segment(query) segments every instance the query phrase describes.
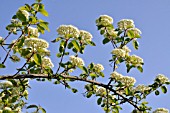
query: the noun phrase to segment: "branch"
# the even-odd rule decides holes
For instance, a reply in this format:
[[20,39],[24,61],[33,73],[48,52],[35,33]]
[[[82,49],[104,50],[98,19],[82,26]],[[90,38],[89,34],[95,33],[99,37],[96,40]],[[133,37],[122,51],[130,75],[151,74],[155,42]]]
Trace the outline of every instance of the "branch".
[[[87,82],[87,83],[91,83],[95,85],[100,86],[109,90],[115,94],[119,96],[129,103],[130,104],[136,108],[140,111],[141,111],[139,107],[138,109],[138,106],[132,102],[132,101],[125,97],[121,94],[119,93],[115,90],[110,87],[109,86],[109,85],[101,83],[102,82],[98,82],[94,80],[90,80],[85,78],[82,78],[75,76],[62,75],[64,74],[60,75],[60,77],[63,77],[65,79],[75,80]],[[38,78],[44,78],[48,79],[50,77],[46,74],[22,74],[20,75],[15,76],[9,75],[2,75],[0,76],[0,80],[10,79],[14,79],[29,78],[33,79]],[[51,79],[58,79],[59,76],[57,76],[53,75]]]

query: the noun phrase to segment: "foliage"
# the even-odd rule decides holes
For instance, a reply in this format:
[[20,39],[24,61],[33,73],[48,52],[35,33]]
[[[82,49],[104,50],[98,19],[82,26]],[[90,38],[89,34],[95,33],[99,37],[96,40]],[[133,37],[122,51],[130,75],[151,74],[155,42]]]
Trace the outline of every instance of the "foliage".
[[[123,75],[117,71],[120,65],[126,65],[126,70],[128,74],[134,67],[141,72],[143,72],[143,68],[144,62],[142,58],[131,53],[131,50],[126,46],[130,43],[133,45],[134,49],[139,50],[139,45],[138,38],[141,38],[141,31],[135,27],[133,20],[125,19],[120,20],[117,24],[118,28],[114,28],[112,16],[102,15],[96,20],[97,27],[103,37],[103,44],[111,43],[113,48],[110,54],[111,58],[109,61],[113,67],[113,71],[110,75],[108,84],[101,83],[97,81],[99,77],[106,77],[103,72],[104,68],[102,64],[96,64],[92,62],[86,67],[84,60],[78,56],[83,53],[87,45],[94,46],[96,45],[92,40],[92,35],[88,31],[80,30],[76,27],[72,25],[62,25],[57,28],[58,37],[50,42],[59,44],[58,52],[56,55],[59,60],[59,64],[57,70],[52,69],[54,66],[50,58],[50,51],[48,50],[49,44],[46,40],[39,38],[39,35],[44,33],[46,30],[49,31],[48,25],[49,23],[39,18],[36,14],[40,13],[45,16],[48,16],[48,13],[45,9],[44,4],[41,3],[41,0],[36,0],[36,2],[31,5],[27,4],[19,8],[15,15],[12,17],[11,22],[6,28],[9,33],[5,38],[0,37],[0,46],[6,53],[3,60],[0,64],[0,68],[7,68],[6,61],[9,57],[12,62],[20,62],[24,60],[26,62],[19,68],[18,68],[16,73],[10,76],[6,75],[1,76],[0,80],[5,80],[0,82],[0,113],[20,113],[25,105],[27,109],[35,109],[35,113],[41,112],[45,113],[47,111],[40,106],[34,105],[29,105],[25,102],[28,98],[28,88],[30,88],[28,80],[35,79],[38,81],[55,80],[54,84],[61,84],[72,91],[74,93],[78,92],[78,89],[70,87],[69,83],[71,82],[82,81],[86,83],[84,96],[88,98],[94,95],[97,99],[97,104],[101,106],[106,113],[112,112],[113,113],[119,113],[122,104],[127,103],[134,107],[133,113],[149,113],[152,109],[145,100],[147,96],[154,92],[156,96],[160,94],[160,88],[163,93],[167,92],[167,87],[170,83],[169,79],[165,75],[160,74],[156,77],[152,84],[146,85],[143,84],[135,85],[136,80],[132,77]],[[9,44],[5,43],[11,35],[17,35],[18,37]],[[70,73],[78,69],[82,70],[81,74],[73,77]],[[155,113],[162,112],[168,113],[168,109],[160,108],[153,112]],[[65,58],[70,58],[67,61],[63,60]]]

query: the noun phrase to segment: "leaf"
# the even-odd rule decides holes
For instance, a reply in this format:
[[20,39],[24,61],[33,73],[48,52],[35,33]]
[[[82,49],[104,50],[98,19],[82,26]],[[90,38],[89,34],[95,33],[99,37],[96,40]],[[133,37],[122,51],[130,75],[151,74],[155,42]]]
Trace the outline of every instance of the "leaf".
[[42,9],[38,11],[40,12],[40,13],[45,16],[48,16],[48,12],[44,9]]
[[77,89],[73,88],[72,87],[72,92],[75,93],[79,92],[78,91]]
[[38,110],[38,106],[36,105],[30,105],[25,109],[33,108],[37,108]]
[[25,16],[20,9],[16,14],[17,18],[22,21],[26,21],[26,17]]
[[73,40],[72,43],[74,47],[77,51],[80,51],[80,47],[77,41],[75,40]]
[[157,89],[155,92],[155,95],[159,95],[159,91]]
[[161,86],[161,89],[164,94],[167,93],[167,89],[166,86]]
[[102,98],[98,98],[97,103],[99,106],[102,102]]
[[128,30],[127,34],[129,38],[135,38],[135,35],[133,31],[132,30]]
[[139,46],[139,45],[138,41],[134,40],[133,40],[132,44],[133,44],[134,49],[138,50]]
[[104,77],[104,73],[102,72],[101,72],[98,74],[102,77]]
[[40,22],[39,25],[45,29],[45,30],[50,31],[48,25],[50,23],[46,22]]
[[87,74],[88,72],[87,68],[84,66],[78,66],[81,70]]
[[34,60],[37,65],[41,65],[42,63],[42,59],[40,55],[38,54],[34,54],[33,58],[34,56]]
[[105,30],[101,30],[100,33],[102,36],[105,32]]
[[69,49],[71,49],[73,46],[72,42],[70,42],[67,47]]
[[40,107],[39,109],[43,112],[41,113],[46,113],[46,110],[44,108]]
[[92,46],[96,46],[96,44],[92,41],[87,41],[88,44]]
[[61,39],[61,37],[57,37],[57,38],[51,41],[52,42],[54,43],[60,41]]
[[5,68],[6,66],[5,65],[0,63],[0,68]]
[[142,74],[143,70],[142,66],[138,66],[137,68]]
[[57,53],[56,55],[59,59],[62,55],[61,53]]
[[108,38],[104,38],[103,40],[103,44],[105,44],[109,42],[110,40]]

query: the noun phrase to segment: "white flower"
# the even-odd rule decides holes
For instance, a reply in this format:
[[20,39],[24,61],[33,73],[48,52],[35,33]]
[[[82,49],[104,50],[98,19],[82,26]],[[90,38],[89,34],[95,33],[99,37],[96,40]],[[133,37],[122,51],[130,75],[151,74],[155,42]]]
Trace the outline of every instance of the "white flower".
[[137,66],[141,66],[143,62],[143,59],[140,57],[136,55],[133,55],[128,58],[130,58],[130,62],[134,65]]
[[126,86],[134,85],[136,81],[136,79],[132,77],[127,76],[123,76],[121,79],[121,83],[122,83]]
[[105,95],[106,91],[106,89],[102,87],[98,88],[98,90],[96,92],[97,97],[99,95]]
[[17,24],[18,22],[18,20],[16,19],[11,19],[11,23]]
[[58,29],[57,27],[57,31],[59,35],[65,38],[69,38],[72,37],[76,38],[79,37],[80,32],[79,31],[77,27],[70,25],[61,25],[61,27],[60,25]]
[[83,66],[84,65],[84,61],[80,58],[78,57],[76,57],[72,55],[71,57],[70,55],[70,59],[71,63],[75,66]]
[[115,71],[111,73],[111,78],[117,80],[115,81],[120,81],[122,78],[124,76],[119,73]]
[[80,30],[80,35],[78,36],[82,37],[82,43],[84,43],[86,41],[91,41],[92,39],[92,35],[88,32],[84,30]]
[[39,37],[38,29],[30,26],[28,28],[28,32],[29,36],[30,34],[36,37]]
[[29,38],[25,39],[24,43],[27,47],[36,48],[36,49],[41,48],[48,48],[49,46],[48,42],[46,40],[37,38]]
[[96,23],[99,27],[99,25],[106,26],[107,26],[113,23],[113,18],[107,15],[101,15],[96,21]]
[[133,38],[136,38],[140,36],[141,33],[142,35],[142,32],[137,28],[130,28],[126,31],[129,32],[131,32],[129,31],[133,32],[133,36],[134,34]]
[[25,10],[21,10],[22,14],[24,14],[27,20],[29,19],[29,15],[31,15]]
[[117,37],[118,32],[113,29],[108,29],[107,31],[110,36]]
[[126,52],[127,56],[131,51],[126,45],[121,48]]
[[111,53],[117,56],[118,57],[125,57],[126,53],[123,49],[117,49],[119,48],[115,49],[111,52]]
[[21,107],[18,107],[14,110],[18,112],[16,113],[21,113]]
[[42,66],[45,66],[43,67],[47,66],[51,68],[54,67],[54,66],[50,58],[46,57],[45,56],[42,60]]
[[134,22],[133,20],[129,19],[123,19],[119,21],[118,24],[118,28],[121,29],[126,29],[135,27]]
[[100,72],[104,70],[104,69],[103,65],[99,64],[95,64],[94,66],[94,70],[98,72]]
[[169,82],[168,76],[167,78],[166,76],[162,74],[158,74],[156,77],[156,79],[159,79],[161,84],[163,84],[167,82]]
[[152,112],[154,113],[169,113],[169,110],[164,108],[158,108],[154,111]]
[[13,86],[13,84],[9,81],[2,81],[1,83],[0,81],[0,86],[1,88],[5,88]]
[[2,110],[11,111],[13,110],[9,107],[6,107]]
[[145,93],[143,92],[151,89],[151,88],[147,86],[146,86],[143,84],[139,84],[139,85],[135,87],[135,91],[139,91]]

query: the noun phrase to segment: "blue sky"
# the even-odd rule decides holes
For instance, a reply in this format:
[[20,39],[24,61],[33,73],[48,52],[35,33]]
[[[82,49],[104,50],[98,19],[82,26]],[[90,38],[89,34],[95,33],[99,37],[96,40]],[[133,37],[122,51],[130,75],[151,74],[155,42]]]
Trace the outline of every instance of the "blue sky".
[[[117,22],[122,19],[133,19],[137,28],[139,28],[142,32],[142,37],[143,38],[139,39],[140,47],[138,51],[135,50],[130,46],[133,55],[133,53],[142,57],[145,63],[144,67],[144,71],[141,75],[137,70],[133,69],[130,73],[126,74],[124,66],[122,65],[120,70],[121,74],[132,76],[136,78],[137,82],[136,84],[147,84],[152,83],[156,75],[160,73],[170,77],[169,72],[170,74],[170,53],[169,49],[170,37],[170,0],[139,0],[82,0],[44,0],[45,7],[49,14],[48,18],[38,15],[50,23],[50,32],[47,32],[39,37],[50,41],[57,37],[56,29],[59,25],[64,24],[71,24],[78,27],[79,29],[83,29],[89,31],[93,36],[93,41],[98,45],[95,47],[87,47],[83,56],[81,56],[85,61],[86,65],[92,62],[99,63],[103,64],[105,68],[104,72],[106,77],[104,80],[100,79],[102,81],[106,83],[110,73],[111,73],[111,69],[109,65],[108,59],[111,58],[110,53],[112,49],[110,45],[108,44],[103,47],[102,42],[103,37],[99,33],[95,24],[95,20],[101,15],[106,14],[112,16],[114,20],[114,26],[116,27]],[[72,94],[71,91],[64,89],[64,87],[60,85],[56,86],[49,82],[45,83],[42,83],[34,81],[30,81],[31,85],[29,100],[30,103],[35,104],[40,104],[46,109],[48,113],[104,113],[100,107],[96,103],[96,98],[87,99],[82,96],[83,90],[81,90],[76,94]],[[9,24],[11,18],[15,13],[19,7],[24,5],[26,3],[33,3],[35,0],[26,0],[22,1],[16,0],[1,0],[0,9],[0,36],[4,37],[7,35],[7,31],[5,30],[5,26]],[[151,95],[146,99],[149,100],[149,104],[154,109],[158,107],[164,107],[170,109],[169,105],[170,101],[169,94],[170,96],[169,90],[166,95],[159,96]],[[58,48],[57,44],[50,44],[50,49],[52,54],[51,58],[56,64],[59,60],[54,56],[57,52]],[[133,108],[128,105],[123,105],[124,110],[120,113],[126,113],[130,112]],[[73,86],[77,86],[82,89],[84,88],[81,82],[73,83]],[[11,69],[13,68],[8,68],[8,72],[13,73],[16,71]],[[15,38],[10,37],[12,41]],[[54,71],[57,67],[57,64],[54,68]],[[7,73],[3,71],[2,73]]]

